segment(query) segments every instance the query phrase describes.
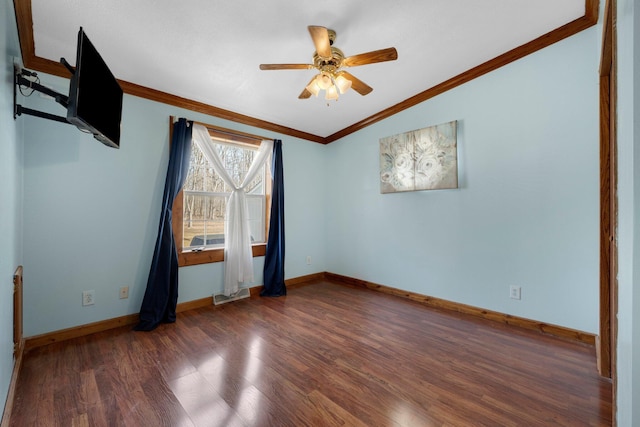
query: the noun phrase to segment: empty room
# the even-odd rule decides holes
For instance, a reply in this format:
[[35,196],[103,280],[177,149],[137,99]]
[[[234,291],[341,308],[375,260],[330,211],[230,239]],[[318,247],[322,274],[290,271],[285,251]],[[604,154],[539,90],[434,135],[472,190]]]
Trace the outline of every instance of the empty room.
[[635,287],[640,270],[638,121],[639,11],[634,0],[451,1],[364,2],[270,0],[265,2],[0,0],[2,87],[0,97],[0,400],[3,404],[2,426],[629,426],[640,425],[640,302]]

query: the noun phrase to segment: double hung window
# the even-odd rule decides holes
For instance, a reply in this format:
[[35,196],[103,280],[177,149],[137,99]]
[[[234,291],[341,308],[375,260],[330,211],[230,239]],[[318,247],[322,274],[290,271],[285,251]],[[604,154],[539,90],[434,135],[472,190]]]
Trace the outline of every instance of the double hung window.
[[[192,143],[192,152],[187,177],[173,207],[173,217],[174,234],[178,248],[179,265],[190,265],[211,262],[218,262],[224,260],[225,224],[229,197],[233,191],[214,170],[196,143]],[[242,135],[216,129],[209,129],[209,134],[226,171],[238,187],[242,183],[260,145],[260,140]],[[266,163],[245,190],[249,216],[250,231],[254,256],[264,255],[266,240],[268,203],[269,197],[267,185],[270,180]]]

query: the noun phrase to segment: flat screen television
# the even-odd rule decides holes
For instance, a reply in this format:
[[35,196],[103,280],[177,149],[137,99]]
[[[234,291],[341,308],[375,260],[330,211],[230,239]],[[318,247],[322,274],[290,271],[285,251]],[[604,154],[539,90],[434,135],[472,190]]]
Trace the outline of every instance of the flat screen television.
[[109,147],[120,148],[120,138],[123,92],[118,82],[102,58],[81,27],[78,34],[76,66],[70,82],[67,112],[67,120],[81,130],[92,133],[96,139]]

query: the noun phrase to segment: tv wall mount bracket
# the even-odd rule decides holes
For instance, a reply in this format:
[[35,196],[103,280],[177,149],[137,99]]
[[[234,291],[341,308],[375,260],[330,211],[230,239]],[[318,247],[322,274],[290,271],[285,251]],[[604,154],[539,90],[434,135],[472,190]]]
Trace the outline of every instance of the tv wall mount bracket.
[[[37,73],[15,66],[14,69],[14,121],[19,116],[23,114],[30,115],[50,120],[71,124],[66,117],[56,115],[24,107],[17,103],[17,93],[19,87],[25,87],[34,91],[40,92],[53,98],[58,104],[62,105],[65,109],[68,108],[68,96],[62,94],[29,79],[26,77],[37,77]],[[59,60],[72,74],[75,72],[73,67],[63,58]]]

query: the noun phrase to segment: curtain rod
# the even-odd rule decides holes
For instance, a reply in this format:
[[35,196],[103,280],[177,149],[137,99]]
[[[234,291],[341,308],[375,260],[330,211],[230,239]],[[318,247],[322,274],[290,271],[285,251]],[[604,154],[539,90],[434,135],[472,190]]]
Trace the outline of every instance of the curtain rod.
[[[235,136],[239,136],[243,137],[257,141],[268,140],[274,140],[274,138],[270,138],[252,134],[231,129],[220,127],[202,122],[197,121],[193,120],[193,124],[199,124],[203,126],[209,130],[228,135],[231,137]],[[176,116],[171,116],[172,123],[174,123],[180,118]]]

